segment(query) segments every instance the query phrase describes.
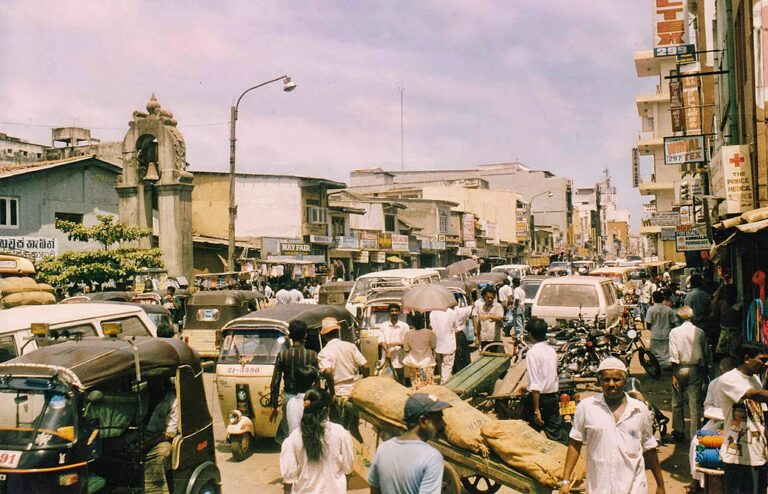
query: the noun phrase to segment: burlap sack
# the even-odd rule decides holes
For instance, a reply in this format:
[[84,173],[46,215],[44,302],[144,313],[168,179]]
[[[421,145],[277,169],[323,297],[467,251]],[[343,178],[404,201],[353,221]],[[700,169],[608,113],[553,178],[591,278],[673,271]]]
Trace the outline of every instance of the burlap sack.
[[377,376],[362,379],[356,382],[349,397],[350,401],[372,415],[389,423],[400,426],[403,422],[405,403],[409,395],[409,390],[392,379]]
[[448,403],[452,406],[444,410],[443,415],[445,423],[445,437],[453,445],[485,456],[489,456],[489,449],[481,433],[481,427],[493,421],[493,419],[466,403],[453,392],[445,387],[437,385],[431,385],[420,388],[418,392],[435,395],[440,400]]
[[14,293],[18,293],[35,290],[37,284],[34,279],[27,277],[9,277],[5,278],[0,278],[0,295],[6,295]]
[[[563,471],[567,449],[565,445],[550,440],[530,427],[526,422],[518,420],[503,420],[492,422],[483,426],[481,430],[483,437],[494,452],[506,463],[515,469],[523,472],[545,486],[556,488]],[[571,480],[575,488],[582,482],[586,473],[586,466],[580,457],[573,471]]]
[[34,290],[37,291],[49,293],[55,293],[55,289],[51,285],[43,283],[37,283]]
[[2,297],[0,301],[5,308],[10,308],[27,305],[44,305],[55,304],[56,300],[54,295],[50,293],[36,291],[32,292],[26,291],[28,292],[14,293]]

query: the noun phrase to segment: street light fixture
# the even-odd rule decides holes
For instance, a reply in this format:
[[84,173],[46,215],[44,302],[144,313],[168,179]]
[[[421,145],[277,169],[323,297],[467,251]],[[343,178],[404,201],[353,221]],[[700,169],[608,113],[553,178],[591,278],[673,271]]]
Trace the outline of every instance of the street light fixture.
[[532,207],[533,200],[538,197],[546,194],[548,198],[554,197],[552,191],[547,191],[536,194],[529,199],[528,204],[530,212],[530,217],[531,227],[530,225],[531,233],[531,247],[533,253],[536,249],[536,241],[535,224],[533,212]]
[[232,272],[235,268],[234,264],[235,246],[235,222],[237,209],[235,202],[235,173],[236,151],[236,126],[239,104],[242,99],[248,92],[266,85],[279,81],[283,81],[283,91],[289,92],[295,89],[296,85],[289,76],[285,75],[280,77],[267,81],[247,89],[239,96],[234,106],[231,107],[230,133],[230,161],[229,184],[229,221],[228,244],[228,271]]

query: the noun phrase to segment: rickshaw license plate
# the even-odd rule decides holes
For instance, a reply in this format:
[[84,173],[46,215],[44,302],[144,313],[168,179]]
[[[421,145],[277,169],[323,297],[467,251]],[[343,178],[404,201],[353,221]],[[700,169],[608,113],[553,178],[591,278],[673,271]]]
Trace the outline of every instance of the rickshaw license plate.
[[561,416],[565,415],[569,415],[573,416],[575,414],[576,408],[577,405],[575,401],[571,400],[566,404],[560,404],[560,414]]
[[20,460],[21,452],[17,451],[0,450],[0,467],[9,468],[16,468]]
[[214,313],[213,309],[205,309],[203,315],[203,320],[206,321],[213,321],[214,319]]

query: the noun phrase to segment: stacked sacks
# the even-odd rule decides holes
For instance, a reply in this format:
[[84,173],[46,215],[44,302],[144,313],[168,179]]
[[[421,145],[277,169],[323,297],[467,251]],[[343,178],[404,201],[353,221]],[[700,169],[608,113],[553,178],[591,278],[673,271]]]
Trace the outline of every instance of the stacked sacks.
[[[557,488],[563,471],[567,449],[565,445],[548,439],[530,427],[526,422],[519,420],[502,420],[490,422],[481,428],[482,436],[494,452],[506,463],[515,469],[524,472],[540,483],[548,487]],[[571,479],[573,487],[578,488],[586,474],[586,467],[584,461],[580,456],[574,469]]]
[[698,466],[704,468],[713,469],[722,468],[722,463],[720,457],[720,448],[723,443],[722,431],[715,431],[699,430],[697,433],[698,446],[696,448],[695,459]]
[[444,434],[448,442],[458,447],[480,454],[485,457],[489,457],[489,449],[480,429],[487,424],[492,423],[493,419],[468,404],[452,391],[442,386],[436,385],[421,387],[418,392],[434,395],[441,401],[448,402],[452,406],[444,410],[443,415],[445,426]]
[[40,305],[55,304],[54,288],[48,284],[36,283],[34,279],[26,277],[7,277],[5,278],[0,278],[0,306],[3,308],[10,308],[25,305]]
[[392,379],[384,377],[370,377],[359,380],[354,385],[349,400],[372,415],[391,424],[399,426],[403,424],[403,418],[405,403],[410,395],[409,389],[403,386]]

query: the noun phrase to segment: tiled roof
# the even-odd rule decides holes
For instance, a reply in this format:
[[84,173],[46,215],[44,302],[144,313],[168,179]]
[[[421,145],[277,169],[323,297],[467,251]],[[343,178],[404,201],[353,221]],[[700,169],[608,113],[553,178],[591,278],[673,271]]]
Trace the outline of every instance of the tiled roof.
[[93,159],[101,162],[101,164],[114,167],[118,169],[122,168],[119,165],[103,160],[94,155],[79,156],[58,160],[44,161],[28,163],[22,163],[6,164],[0,165],[0,179],[33,172],[45,170],[65,165]]

